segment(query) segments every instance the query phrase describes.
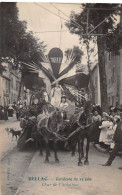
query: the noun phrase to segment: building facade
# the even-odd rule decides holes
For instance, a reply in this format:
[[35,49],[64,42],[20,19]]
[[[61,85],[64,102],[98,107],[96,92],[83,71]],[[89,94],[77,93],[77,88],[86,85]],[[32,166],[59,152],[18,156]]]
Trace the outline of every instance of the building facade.
[[[120,48],[119,53],[118,55],[115,55],[114,52],[105,52],[105,68],[106,72],[107,86],[108,102],[109,106],[111,105],[115,106],[119,106],[122,105],[122,48]],[[92,70],[91,75],[92,81],[94,88],[93,86],[94,92],[94,103],[96,104],[100,104],[99,98],[100,96],[99,90],[100,91],[99,73],[98,67],[96,64]],[[90,95],[89,93],[90,99],[92,99],[91,95],[92,97],[91,88],[89,84],[90,90]]]
[[121,76],[122,78],[122,67],[121,69],[122,63],[121,58],[122,53],[120,52],[119,51],[119,55],[115,55],[114,52],[106,52],[105,55],[105,63],[107,79],[107,88],[108,100],[109,106],[112,105],[117,106],[122,104],[122,94],[121,89],[122,81]]
[[4,106],[9,104],[10,102],[10,83],[11,79],[10,81],[9,65],[6,63],[2,63],[3,66],[5,66],[7,71],[6,72],[2,72],[4,73],[0,76],[0,105]]
[[[107,83],[107,87],[108,103],[110,107],[110,105],[117,106],[122,106],[122,5],[121,7],[120,24],[120,29],[119,34],[120,38],[119,47],[119,51],[115,53],[114,51],[109,52],[105,51],[105,65],[106,75]],[[100,86],[100,82],[97,86],[96,84],[96,80],[100,81],[99,80],[98,75],[99,77],[98,71],[99,73],[98,66],[95,66],[92,70],[91,75],[93,82],[93,83],[95,90],[94,94],[95,96],[95,102],[97,105],[98,101],[97,97],[99,97]],[[90,87],[90,89],[89,92],[91,89]],[[91,93],[90,94],[91,96]]]
[[[9,64],[10,63],[4,62],[1,64],[6,67],[6,72],[3,72],[1,76],[0,74],[0,105],[4,106],[8,106],[9,104],[13,104],[13,102],[17,102],[19,90],[20,82],[21,78],[21,74],[20,74],[19,70],[15,70],[11,68],[13,67]],[[23,100],[27,99],[29,102],[30,91],[28,90],[24,90],[24,86],[22,84],[21,93],[20,95],[22,100]]]

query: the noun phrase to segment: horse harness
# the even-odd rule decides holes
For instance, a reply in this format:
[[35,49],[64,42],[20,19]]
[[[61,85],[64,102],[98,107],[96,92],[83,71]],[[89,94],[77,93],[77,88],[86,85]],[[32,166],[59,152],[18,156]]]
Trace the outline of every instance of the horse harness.
[[[42,124],[44,125],[40,128],[44,127],[47,131],[48,132],[53,135],[57,138],[62,141],[66,141],[74,135],[80,131],[90,126],[92,123],[88,124],[86,124],[86,119],[87,121],[86,116],[84,112],[82,113],[81,114],[78,118],[78,120],[76,120],[77,124],[78,124],[78,128],[76,130],[69,134],[69,136],[67,138],[59,134],[58,131],[56,132],[51,131],[48,126],[48,124],[49,118],[51,114],[45,115],[43,119],[41,120],[40,124],[42,121],[43,120],[45,120],[45,124]],[[83,122],[79,122],[79,118],[80,120],[84,118]]]

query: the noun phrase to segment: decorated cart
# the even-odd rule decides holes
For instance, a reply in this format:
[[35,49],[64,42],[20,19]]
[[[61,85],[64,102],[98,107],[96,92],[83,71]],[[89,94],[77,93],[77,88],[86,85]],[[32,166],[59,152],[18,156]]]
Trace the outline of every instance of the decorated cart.
[[[68,105],[65,111],[67,115],[67,119],[63,121],[62,126],[57,134],[59,140],[65,140],[68,134],[66,130],[69,123],[70,118],[78,111],[79,113],[80,109],[76,109],[76,104],[81,106],[81,102],[77,97],[79,96],[83,103],[86,98],[77,91],[73,90],[77,85],[80,89],[88,86],[89,76],[82,72],[76,72],[76,66],[80,63],[75,61],[75,57],[73,52],[70,53],[67,60],[66,65],[61,66],[62,62],[63,55],[62,51],[58,48],[52,48],[49,53],[46,57],[42,51],[40,54],[43,60],[37,64],[33,63],[28,64],[23,62],[23,64],[28,71],[28,75],[24,79],[25,86],[33,91],[31,97],[30,104],[27,109],[23,109],[21,116],[20,125],[23,130],[23,132],[20,137],[18,141],[17,145],[20,149],[24,147],[29,141],[33,141],[37,145],[37,119],[38,115],[44,116],[50,114],[54,108],[59,108],[60,101],[62,95],[65,95],[67,98]],[[40,80],[44,85],[40,85]]]

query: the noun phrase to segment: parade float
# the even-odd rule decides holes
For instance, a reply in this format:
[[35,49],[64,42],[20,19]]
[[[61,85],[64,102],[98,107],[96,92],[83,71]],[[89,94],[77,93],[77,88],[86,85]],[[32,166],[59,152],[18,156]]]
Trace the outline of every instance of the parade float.
[[[23,64],[28,73],[24,80],[24,85],[33,92],[32,93],[30,101],[28,108],[23,108],[23,112],[21,113],[20,120],[20,125],[23,130],[23,132],[18,141],[17,145],[20,149],[24,147],[28,141],[36,141],[36,119],[39,114],[43,115],[52,112],[52,107],[59,108],[61,101],[61,96],[65,94],[68,105],[66,109],[67,117],[68,121],[72,115],[76,112],[76,105],[81,106],[81,102],[83,103],[85,100],[87,98],[78,92],[77,88],[85,88],[88,86],[89,76],[83,72],[76,72],[76,66],[79,62],[75,63],[75,56],[72,51],[68,57],[66,61],[62,63],[63,57],[63,52],[58,48],[54,48],[49,51],[49,53],[46,57],[42,51],[40,54],[42,61],[38,62],[38,64],[33,63],[29,64],[25,63]],[[79,103],[78,95],[81,98]]]

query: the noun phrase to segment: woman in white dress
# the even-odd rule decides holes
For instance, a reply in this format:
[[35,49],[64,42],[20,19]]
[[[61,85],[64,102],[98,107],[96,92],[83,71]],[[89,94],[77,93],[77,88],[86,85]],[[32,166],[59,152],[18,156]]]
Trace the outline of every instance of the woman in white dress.
[[110,123],[108,118],[109,116],[107,113],[103,112],[103,118],[102,125],[98,127],[102,130],[101,131],[99,139],[99,142],[103,142],[104,143],[106,141],[107,131],[110,126]]
[[60,111],[61,110],[64,121],[65,120],[67,119],[66,108],[68,107],[68,103],[66,101],[66,96],[64,94],[61,98],[61,102],[59,106]]
[[113,127],[114,127],[114,124],[112,120],[111,119],[110,117],[109,120],[109,126],[106,133],[106,137],[105,144],[108,145],[108,149],[110,146],[113,138],[114,132],[115,131]]

